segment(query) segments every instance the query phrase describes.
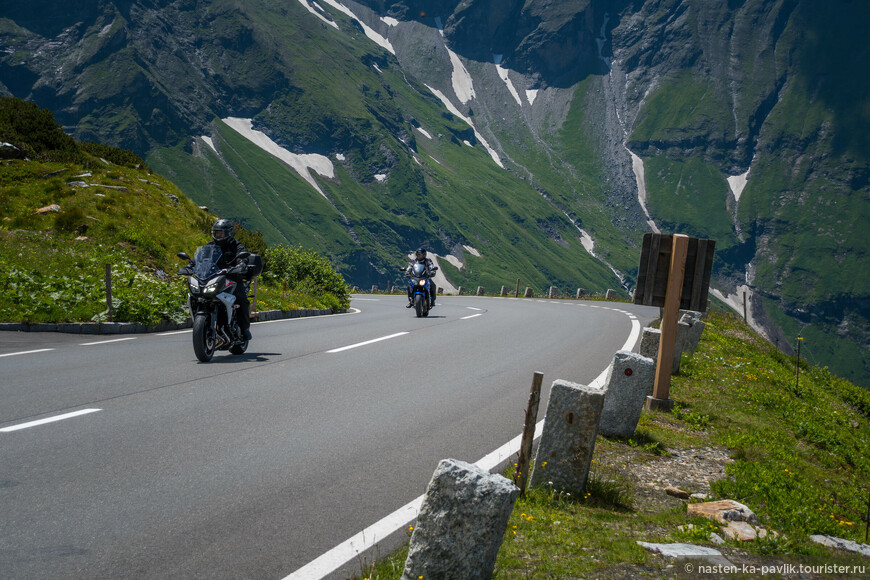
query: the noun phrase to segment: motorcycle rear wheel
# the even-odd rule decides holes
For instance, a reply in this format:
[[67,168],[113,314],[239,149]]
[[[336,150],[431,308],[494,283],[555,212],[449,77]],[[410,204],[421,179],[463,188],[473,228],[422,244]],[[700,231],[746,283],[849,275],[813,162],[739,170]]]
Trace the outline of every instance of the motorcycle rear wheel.
[[193,344],[194,352],[198,360],[202,362],[208,362],[212,359],[214,354],[216,341],[209,322],[209,315],[201,314],[195,317],[193,325]]

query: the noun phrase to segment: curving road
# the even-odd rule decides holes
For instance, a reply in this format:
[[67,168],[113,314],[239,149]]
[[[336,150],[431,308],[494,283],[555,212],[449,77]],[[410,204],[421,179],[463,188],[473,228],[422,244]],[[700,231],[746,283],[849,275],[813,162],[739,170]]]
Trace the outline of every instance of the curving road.
[[520,433],[533,371],[543,371],[545,388],[558,378],[588,384],[598,377],[635,329],[658,316],[658,309],[624,304],[443,296],[429,318],[416,319],[402,297],[355,296],[349,314],[254,324],[250,351],[239,358],[220,352],[210,364],[195,362],[189,332],[108,337],[41,333],[1,333],[0,338],[0,567],[4,578],[252,578],[317,577],[309,563],[423,493],[438,461],[449,457],[474,463]]

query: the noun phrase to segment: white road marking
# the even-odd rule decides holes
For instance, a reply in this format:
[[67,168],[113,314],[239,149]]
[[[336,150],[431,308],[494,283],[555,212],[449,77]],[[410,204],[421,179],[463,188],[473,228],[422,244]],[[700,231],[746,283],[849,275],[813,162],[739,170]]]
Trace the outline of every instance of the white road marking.
[[0,429],[0,432],[11,432],[63,420],[90,413],[101,411],[101,409],[84,409],[82,410],[43,419],[25,423]]
[[378,342],[394,338],[400,336],[408,334],[408,332],[401,332],[390,335],[366,341],[342,347],[326,351],[328,353],[336,353]]
[[472,307],[466,307],[467,309],[475,311],[482,311],[483,309]]
[[85,343],[81,343],[80,346],[87,346],[98,345],[117,342],[125,341],[136,340],[136,337],[128,337],[122,338],[95,342]]
[[16,352],[3,354],[0,354],[0,357],[4,357],[35,353],[51,351],[55,349],[49,348],[44,349],[40,349],[27,351]]
[[477,314],[475,314],[460,318],[462,319],[460,320],[464,320],[473,318],[478,317],[483,315],[479,313]]

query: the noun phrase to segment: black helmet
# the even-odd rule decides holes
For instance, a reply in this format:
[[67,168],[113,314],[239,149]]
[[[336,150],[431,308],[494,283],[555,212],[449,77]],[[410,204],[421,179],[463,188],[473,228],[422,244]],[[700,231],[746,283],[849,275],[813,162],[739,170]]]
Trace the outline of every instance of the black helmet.
[[218,245],[224,245],[234,237],[234,227],[231,221],[224,219],[220,219],[212,226],[212,234],[213,238]]
[[425,249],[421,247],[415,251],[415,256],[417,260],[422,260],[426,259],[427,253]]

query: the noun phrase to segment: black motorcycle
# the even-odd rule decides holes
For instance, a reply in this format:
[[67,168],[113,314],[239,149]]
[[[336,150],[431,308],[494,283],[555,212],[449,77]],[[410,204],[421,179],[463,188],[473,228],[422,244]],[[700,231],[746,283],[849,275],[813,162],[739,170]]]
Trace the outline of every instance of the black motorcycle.
[[[262,271],[262,260],[260,256],[246,252],[241,253],[238,257],[244,262],[231,268],[219,269],[217,265],[222,255],[221,249],[215,245],[204,245],[197,249],[192,264],[179,269],[179,274],[188,276],[188,307],[193,323],[193,347],[197,359],[202,362],[210,362],[216,350],[227,350],[234,355],[242,355],[246,350],[249,342],[244,332],[238,327],[236,298],[234,294],[238,282],[228,276],[245,276],[246,280],[242,282],[248,292],[248,280]],[[176,255],[190,263],[190,257],[183,251]]]

